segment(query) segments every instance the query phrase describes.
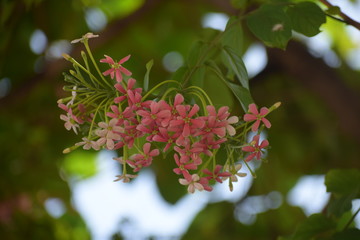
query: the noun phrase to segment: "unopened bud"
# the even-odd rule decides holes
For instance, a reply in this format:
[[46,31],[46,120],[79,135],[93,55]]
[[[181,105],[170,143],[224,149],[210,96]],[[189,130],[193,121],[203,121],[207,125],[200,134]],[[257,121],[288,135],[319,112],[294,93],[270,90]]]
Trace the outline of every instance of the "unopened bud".
[[62,53],[63,58],[68,61],[69,61],[73,58],[71,56],[65,53]]
[[278,102],[273,105],[276,109],[277,108],[281,106],[281,102]]
[[63,154],[66,154],[71,152],[71,148],[67,148],[63,150]]

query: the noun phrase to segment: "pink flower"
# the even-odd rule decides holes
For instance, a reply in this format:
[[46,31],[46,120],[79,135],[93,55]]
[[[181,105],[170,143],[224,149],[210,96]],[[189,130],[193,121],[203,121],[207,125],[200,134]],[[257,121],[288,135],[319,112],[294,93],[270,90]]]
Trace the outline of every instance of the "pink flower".
[[184,164],[180,162],[180,159],[178,155],[176,154],[174,154],[174,159],[178,167],[173,169],[174,172],[179,175],[179,174],[183,174],[185,176],[188,171],[186,170],[196,170],[197,168],[197,166],[193,163]]
[[191,134],[191,130],[194,129],[202,128],[205,124],[204,120],[199,119],[195,119],[191,118],[199,111],[199,106],[195,103],[191,110],[188,113],[184,105],[178,105],[177,104],[176,109],[179,114],[179,115],[176,120],[172,120],[170,123],[170,128],[181,126],[182,133],[183,137],[187,137]]
[[204,190],[204,186],[200,183],[199,184],[200,177],[196,174],[194,174],[190,176],[190,178],[183,179],[179,179],[179,183],[183,185],[188,185],[187,191],[190,193],[194,193],[196,189],[200,191]]
[[202,152],[202,148],[198,147],[195,146],[195,143],[192,147],[189,142],[185,147],[186,148],[181,148],[177,146],[174,147],[174,150],[180,154],[180,162],[183,163],[187,163],[191,160],[189,159],[193,160],[198,166],[201,162],[201,160],[199,156],[199,153]]
[[252,126],[252,131],[257,131],[259,127],[261,122],[263,122],[266,127],[269,128],[271,127],[271,123],[264,117],[269,113],[269,109],[265,107],[262,107],[260,110],[260,114],[255,104],[253,103],[249,105],[249,111],[250,113],[245,114],[244,117],[244,121],[248,122],[256,120],[255,121],[255,122]]
[[85,137],[82,138],[83,141],[75,144],[77,146],[83,146],[83,149],[88,150],[92,148],[95,150],[99,150],[100,148],[100,147],[97,142],[93,141],[90,140]]
[[130,120],[134,118],[135,116],[135,115],[132,110],[128,107],[127,106],[123,112],[120,112],[118,107],[114,105],[110,106],[110,107],[113,112],[106,112],[107,116],[113,118],[118,119],[118,121],[117,125],[123,125],[125,120]]
[[76,135],[77,133],[77,128],[79,128],[79,125],[78,125],[73,117],[74,117],[72,113],[72,111],[70,108],[69,111],[66,116],[65,114],[64,116],[64,114],[60,115],[60,119],[64,121],[65,121],[65,123],[64,125],[67,130],[71,130],[72,129],[75,133]]
[[225,125],[227,131],[230,136],[234,136],[236,133],[236,131],[235,128],[230,124],[234,124],[238,122],[239,120],[237,116],[232,116],[226,120],[225,121],[226,124]]
[[164,128],[160,127],[159,130],[158,134],[157,134],[151,139],[154,141],[159,142],[163,142],[167,144],[163,150],[165,152],[167,151],[180,135],[180,133],[175,133],[171,135],[169,135],[169,133],[166,128]]
[[115,145],[114,141],[116,140],[120,140],[121,138],[120,133],[124,131],[125,130],[121,127],[116,125],[118,121],[117,119],[111,119],[108,123],[102,122],[98,123],[99,127],[103,129],[97,129],[94,133],[100,137],[97,142],[99,146],[106,144],[107,149],[112,150],[114,149],[114,145]]
[[134,178],[138,176],[137,175],[125,174],[121,175],[117,175],[116,177],[117,177],[114,181],[114,182],[122,180],[124,183],[130,182],[130,178]]
[[250,154],[246,157],[245,161],[249,161],[256,157],[257,160],[260,160],[263,153],[261,149],[266,148],[269,144],[268,140],[263,140],[259,146],[259,141],[260,135],[255,135],[253,138],[252,143],[251,141],[250,145],[242,147],[242,150],[246,152],[250,152]]
[[126,162],[132,167],[135,168],[134,171],[135,172],[139,171],[141,168],[146,167],[151,165],[153,158],[154,157],[158,155],[160,153],[158,149],[156,149],[150,150],[151,146],[151,144],[149,143],[145,143],[143,147],[143,153],[134,155]]
[[121,82],[122,80],[122,74],[120,73],[123,73],[128,76],[131,76],[132,73],[121,65],[122,64],[127,61],[130,57],[130,55],[127,56],[123,58],[118,62],[117,63],[110,57],[104,54],[105,58],[100,60],[100,62],[104,63],[108,63],[110,65],[110,69],[104,72],[103,73],[104,76],[110,75],[112,80],[113,79],[115,75],[117,82]]
[[[248,174],[240,172],[239,172],[242,167],[242,164],[238,163],[240,164],[232,165],[225,165],[224,167],[225,171],[229,172],[231,175],[229,177],[229,181],[230,183],[229,185],[230,191],[233,191],[233,182],[238,182],[238,177],[244,177]],[[223,177],[222,181],[223,180],[226,180],[228,177]]]
[[129,90],[137,92],[140,94],[142,93],[142,88],[138,88],[134,89],[133,88],[136,82],[136,80],[132,78],[131,78],[127,80],[127,85],[126,89],[121,85],[123,84],[118,83],[113,86],[122,94],[122,95],[118,97],[117,96],[114,100],[115,103],[118,103],[128,98],[128,96],[127,91]]
[[136,111],[138,115],[142,116],[142,118],[141,123],[145,125],[151,125],[154,123],[159,126],[165,127],[169,124],[171,114],[169,110],[162,110],[161,107],[162,101],[158,102],[152,101],[150,105],[150,111],[140,110]]
[[206,177],[204,177],[208,180],[213,179],[218,182],[221,183],[222,183],[222,181],[220,177],[227,177],[231,176],[231,173],[227,172],[220,172],[222,167],[221,165],[216,165],[214,170],[211,173],[211,171],[207,169],[203,169],[203,171],[206,175],[210,175]]

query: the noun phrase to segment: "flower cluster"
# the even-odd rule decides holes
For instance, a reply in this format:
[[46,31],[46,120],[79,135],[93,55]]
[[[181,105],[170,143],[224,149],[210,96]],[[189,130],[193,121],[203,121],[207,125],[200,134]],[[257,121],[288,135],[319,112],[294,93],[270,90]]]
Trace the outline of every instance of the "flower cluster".
[[[108,64],[111,68],[101,73],[89,50],[87,51],[89,56],[98,71],[99,79],[92,74],[89,68],[83,66],[66,54],[65,58],[74,64],[75,71],[70,71],[71,75],[65,75],[65,80],[71,83],[65,90],[72,92],[72,96],[59,100],[59,107],[67,113],[60,116],[65,122],[65,128],[84,135],[81,142],[77,143],[72,147],[63,151],[67,153],[80,146],[87,150],[92,149],[97,150],[104,149],[120,151],[122,156],[114,159],[123,165],[123,173],[117,176],[117,181],[129,182],[142,168],[150,166],[154,159],[170,155],[174,162],[173,172],[179,176],[179,183],[187,186],[188,192],[193,193],[196,189],[200,191],[204,190],[211,191],[213,183],[229,179],[229,186],[232,191],[232,182],[237,181],[237,177],[244,177],[246,173],[239,173],[242,165],[237,161],[244,158],[245,162],[255,159],[261,159],[264,149],[270,144],[266,139],[259,144],[261,128],[261,124],[268,128],[272,126],[265,116],[279,105],[275,105],[270,109],[262,108],[259,113],[255,104],[250,104],[249,109],[242,121],[236,116],[231,116],[229,108],[225,106],[216,109],[210,101],[208,105],[191,104],[185,99],[189,96],[178,93],[174,89],[174,95],[169,91],[165,94],[152,99],[147,99],[154,90],[168,83],[178,83],[173,80],[164,81],[145,94],[143,88],[137,88],[137,81],[131,77],[132,73],[121,65],[130,59],[130,55],[117,62],[107,55],[99,62]],[[246,144],[246,136],[250,130],[257,133],[250,142]],[[222,149],[227,155],[227,159],[217,159],[217,153]],[[206,94],[203,90],[193,86],[193,91],[197,91],[197,96]],[[89,76],[88,80],[82,76],[79,69],[83,69]],[[81,40],[88,49],[87,40],[85,36]],[[87,59],[82,53],[83,59],[88,67]],[[107,75],[116,80],[105,79]]]

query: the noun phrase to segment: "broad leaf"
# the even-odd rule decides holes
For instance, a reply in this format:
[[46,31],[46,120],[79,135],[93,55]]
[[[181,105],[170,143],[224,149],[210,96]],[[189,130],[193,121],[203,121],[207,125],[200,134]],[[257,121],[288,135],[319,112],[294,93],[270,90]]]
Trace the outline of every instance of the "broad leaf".
[[321,214],[313,214],[307,219],[302,223],[299,226],[293,238],[294,240],[298,240],[311,239],[315,236],[319,234],[325,234],[328,232],[333,231],[336,226],[335,222]]
[[360,230],[358,229],[347,229],[341,232],[337,232],[339,233],[334,234],[332,240],[359,240],[360,238]]
[[241,58],[231,47],[227,46],[226,45],[223,49],[223,56],[224,54],[226,60],[224,62],[225,66],[226,65],[233,70],[237,77],[240,83],[244,88],[249,89],[248,76],[248,74],[245,66]]
[[328,192],[331,192],[337,195],[354,195],[354,197],[358,197],[360,190],[360,171],[356,169],[335,169],[337,170],[332,170],[328,172],[325,178],[325,183]]
[[189,68],[193,67],[200,63],[200,59],[204,58],[205,57],[207,53],[206,52],[208,49],[208,44],[205,43],[201,41],[198,41],[194,43],[190,51],[187,59],[187,63]]
[[150,71],[153,65],[154,61],[152,60],[150,60],[146,65],[146,69],[147,69],[146,73],[144,77],[144,90],[145,92],[148,91],[149,85],[149,77]]
[[269,5],[263,5],[247,17],[247,24],[252,33],[261,40],[267,45],[271,47],[277,47],[283,49],[285,49],[289,40],[290,40],[292,34],[291,22],[289,18],[281,7],[277,6]]
[[204,84],[204,80],[206,71],[206,66],[203,65],[195,69],[194,72],[191,77],[190,80],[191,85],[197,86],[203,88]]
[[226,78],[218,67],[215,62],[211,61],[207,61],[207,66],[224,82],[233,93],[234,95],[238,100],[242,107],[245,112],[248,110],[248,106],[249,104],[254,102],[248,89],[245,88],[229,81]]
[[221,44],[224,46],[228,46],[232,48],[236,53],[242,53],[243,37],[243,33],[241,25],[241,23],[238,18],[234,17],[231,17],[228,21],[225,31],[221,39]]
[[326,17],[325,13],[321,10],[319,6],[314,3],[310,2],[302,2],[295,5],[290,6],[286,12],[290,18],[292,24],[292,28],[296,31],[310,37],[314,36],[320,32],[319,28],[322,24],[326,22]]

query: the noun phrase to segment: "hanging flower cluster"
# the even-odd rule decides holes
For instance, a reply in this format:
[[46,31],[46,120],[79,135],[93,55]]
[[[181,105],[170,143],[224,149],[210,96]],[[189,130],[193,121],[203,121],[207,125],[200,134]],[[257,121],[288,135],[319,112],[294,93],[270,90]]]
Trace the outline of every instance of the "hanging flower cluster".
[[[261,159],[264,151],[270,143],[265,139],[260,143],[260,133],[263,127],[270,128],[271,124],[266,118],[267,114],[278,107],[279,103],[275,104],[270,109],[263,107],[259,112],[255,104],[250,104],[249,109],[240,122],[238,116],[231,116],[228,107],[224,106],[216,109],[207,95],[201,88],[194,86],[183,89],[178,81],[172,80],[163,81],[145,94],[143,88],[137,88],[137,81],[131,77],[132,73],[122,65],[129,60],[130,55],[123,58],[117,62],[107,55],[99,62],[108,64],[109,69],[103,72],[99,68],[91,53],[87,40],[97,35],[87,34],[83,38],[72,41],[84,43],[88,54],[82,53],[84,66],[68,55],[64,54],[64,58],[73,63],[75,71],[71,70],[70,74],[65,74],[65,80],[71,84],[63,88],[72,93],[71,97],[60,99],[58,103],[60,108],[67,113],[60,116],[65,122],[65,128],[84,135],[81,142],[76,143],[73,147],[65,149],[63,153],[67,153],[81,146],[87,150],[91,149],[98,150],[102,149],[117,150],[121,153],[121,157],[115,158],[122,166],[122,174],[117,176],[116,181],[130,182],[142,168],[150,166],[155,159],[170,155],[174,163],[173,172],[179,176],[179,183],[187,186],[188,192],[193,193],[196,189],[210,191],[215,182],[221,183],[229,178],[229,186],[232,191],[232,183],[237,181],[237,177],[243,177],[247,174],[239,172],[242,166],[238,161],[244,159],[245,163],[254,159]],[[177,84],[179,88],[171,87],[161,95],[153,96],[153,91],[170,84]],[[188,91],[201,100],[201,106],[189,103],[186,99]],[[97,78],[90,70],[88,56],[97,71]],[[252,130],[255,134],[253,139],[247,144],[247,135]],[[227,154],[227,159],[218,159],[217,154],[221,151]],[[104,78],[110,75],[110,79]]]

